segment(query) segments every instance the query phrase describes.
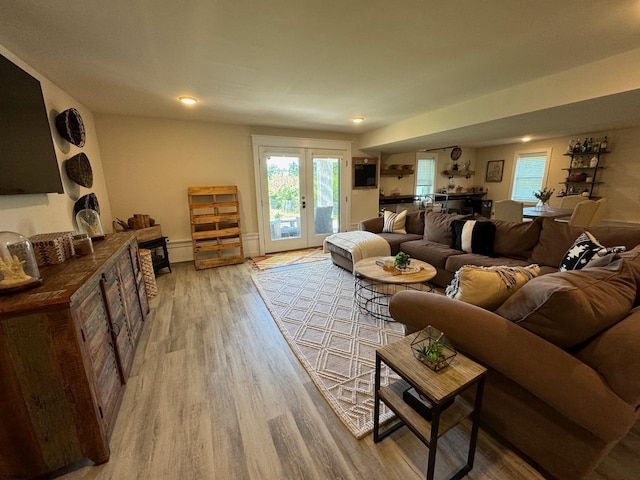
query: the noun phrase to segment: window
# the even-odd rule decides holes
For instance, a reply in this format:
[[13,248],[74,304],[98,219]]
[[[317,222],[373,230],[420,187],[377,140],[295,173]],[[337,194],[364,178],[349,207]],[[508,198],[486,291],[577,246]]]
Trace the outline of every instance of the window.
[[511,199],[516,201],[529,202],[537,202],[534,193],[542,189],[545,184],[545,180],[547,168],[551,153],[551,149],[541,151],[517,153],[515,162],[514,177],[512,186]]
[[417,158],[417,164],[415,192],[416,195],[423,195],[432,194],[434,189],[435,168],[436,160],[435,155],[429,155],[427,156],[419,154]]

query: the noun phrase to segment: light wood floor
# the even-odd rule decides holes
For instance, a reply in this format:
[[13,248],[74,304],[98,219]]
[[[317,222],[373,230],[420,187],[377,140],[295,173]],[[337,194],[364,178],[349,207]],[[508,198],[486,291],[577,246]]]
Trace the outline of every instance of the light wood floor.
[[[191,263],[173,264],[173,273],[160,275],[158,279],[159,295],[152,302],[152,310],[146,322],[111,443],[111,460],[101,466],[80,466],[59,478],[107,480],[150,479],[156,480],[227,479],[267,480],[278,479],[392,479],[415,480],[424,478],[428,450],[404,427],[378,444],[374,444],[370,435],[361,440],[354,439],[320,394],[282,337],[253,285],[248,264],[195,271]],[[542,478],[535,470],[506,447],[481,430],[474,468],[466,479],[531,479]],[[640,450],[640,428],[637,424],[626,440],[614,450],[590,480],[638,478],[636,469]],[[464,424],[443,437],[439,445],[436,478],[442,478],[465,459],[468,425]]]

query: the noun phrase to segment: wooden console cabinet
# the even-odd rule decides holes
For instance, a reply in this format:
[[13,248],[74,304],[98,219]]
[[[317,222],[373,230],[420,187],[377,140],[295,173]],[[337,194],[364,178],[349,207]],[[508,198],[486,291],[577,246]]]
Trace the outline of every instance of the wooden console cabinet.
[[87,256],[69,259],[63,263],[42,268],[43,285],[17,294],[0,296],[0,478],[33,478],[87,458],[98,464],[109,460],[109,443],[144,320],[149,308],[141,270],[136,239],[132,232],[106,235],[105,241],[94,242],[94,253]]

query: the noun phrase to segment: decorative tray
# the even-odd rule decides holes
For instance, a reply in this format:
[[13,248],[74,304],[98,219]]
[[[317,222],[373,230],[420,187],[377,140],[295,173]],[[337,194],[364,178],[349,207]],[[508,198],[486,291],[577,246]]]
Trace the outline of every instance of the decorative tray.
[[418,266],[413,266],[409,266],[404,268],[405,269],[400,269],[396,268],[397,273],[400,274],[411,274],[416,273],[420,271],[422,267]]

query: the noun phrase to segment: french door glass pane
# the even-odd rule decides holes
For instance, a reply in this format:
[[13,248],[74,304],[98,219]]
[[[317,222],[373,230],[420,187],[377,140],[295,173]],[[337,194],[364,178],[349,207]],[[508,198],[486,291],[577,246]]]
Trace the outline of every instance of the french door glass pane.
[[268,156],[267,161],[267,175],[269,198],[269,212],[271,241],[286,238],[297,238],[301,237],[300,220],[300,158],[296,156]]
[[314,235],[323,235],[335,233],[339,230],[339,211],[340,159],[336,158],[313,157],[314,218]]

